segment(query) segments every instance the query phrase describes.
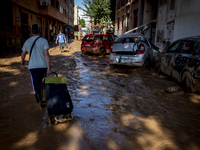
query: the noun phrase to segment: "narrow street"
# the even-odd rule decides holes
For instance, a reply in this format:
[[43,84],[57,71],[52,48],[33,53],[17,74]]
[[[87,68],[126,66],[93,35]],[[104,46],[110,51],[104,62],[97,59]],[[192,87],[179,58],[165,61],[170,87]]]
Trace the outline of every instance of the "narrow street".
[[[66,76],[68,84],[68,88],[74,105],[74,109],[72,113],[74,117],[73,123],[65,123],[49,126],[46,122],[48,116],[45,107],[42,111],[38,109],[31,85],[30,73],[27,69],[28,65],[22,66],[20,64],[21,60],[20,53],[7,55],[0,58],[0,139],[0,150],[84,150],[200,150],[200,96],[196,94],[192,94],[185,92],[180,88],[179,92],[173,93],[164,92],[166,88],[173,87],[179,87],[179,84],[165,76],[156,74],[153,69],[149,69],[120,66],[117,67],[109,66],[109,55],[103,57],[92,55],[81,56],[80,46],[81,42],[75,40],[60,54],[58,46],[50,49],[52,64],[52,70],[60,76]],[[26,58],[28,64],[28,55]]]

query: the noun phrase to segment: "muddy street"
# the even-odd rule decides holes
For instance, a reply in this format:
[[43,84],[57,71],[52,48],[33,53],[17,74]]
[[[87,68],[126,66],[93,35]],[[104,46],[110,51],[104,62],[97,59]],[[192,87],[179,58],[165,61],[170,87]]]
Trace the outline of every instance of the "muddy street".
[[[17,150],[47,150],[76,150],[136,150],[200,150],[200,96],[197,94],[191,94],[183,91],[178,83],[162,75],[155,74],[153,69],[137,68],[121,66],[109,66],[109,55],[102,57],[91,55],[81,55],[80,47],[81,41],[73,41],[61,54],[58,47],[54,47],[50,49],[52,64],[52,70],[58,73],[59,76],[66,76],[69,91],[74,105],[74,109],[72,113],[74,117],[73,123],[65,123],[49,126],[46,122],[48,116],[45,108],[42,110],[38,109],[31,85],[30,73],[27,68],[28,65],[20,66],[20,53],[11,54],[0,58],[0,135],[1,139],[0,144],[0,149]],[[170,87],[176,87],[180,91],[173,93],[164,91]]]

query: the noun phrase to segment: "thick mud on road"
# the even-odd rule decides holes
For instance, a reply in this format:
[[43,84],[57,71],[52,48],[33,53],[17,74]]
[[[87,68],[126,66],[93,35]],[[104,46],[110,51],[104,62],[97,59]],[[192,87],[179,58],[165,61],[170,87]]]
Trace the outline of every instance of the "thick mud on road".
[[[49,126],[46,122],[48,116],[45,107],[42,111],[38,109],[31,85],[30,75],[27,66],[20,66],[20,54],[7,55],[0,59],[0,131],[0,149],[25,150],[76,150],[167,150],[200,150],[200,96],[196,94],[190,94],[185,92],[180,88],[178,83],[164,76],[155,74],[152,69],[137,68],[121,66],[117,67],[113,66],[109,66],[109,56],[102,57],[90,55],[82,56],[80,50],[80,41],[73,41],[70,45],[63,53],[59,52],[58,47],[51,48],[52,69],[60,76],[66,76],[68,84],[68,88],[74,105],[74,110],[72,113],[74,117],[73,123],[65,123]],[[180,90],[174,93],[164,92],[170,87],[174,87]]]

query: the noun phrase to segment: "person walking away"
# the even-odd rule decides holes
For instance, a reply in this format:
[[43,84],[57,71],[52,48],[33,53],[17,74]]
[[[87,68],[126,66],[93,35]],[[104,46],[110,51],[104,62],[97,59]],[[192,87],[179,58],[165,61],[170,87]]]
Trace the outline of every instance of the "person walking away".
[[65,37],[66,39],[65,44],[68,49],[68,41],[69,39],[67,33]]
[[58,36],[57,34],[56,43],[55,41],[56,45],[58,40],[59,44],[60,51],[62,54],[62,50],[64,47],[66,39],[64,34],[63,34],[61,30],[60,29]]
[[36,100],[39,106],[39,108],[42,108],[42,102],[41,91],[42,79],[47,75],[45,74],[50,74],[52,73],[51,68],[51,62],[50,58],[48,41],[45,39],[39,36],[40,32],[41,32],[40,27],[39,25],[35,24],[31,26],[31,32],[33,35],[33,36],[26,40],[22,48],[21,60],[22,58],[21,64],[24,65],[25,63],[25,58],[27,53],[29,53],[29,64],[28,69],[30,70],[32,83],[33,88]]

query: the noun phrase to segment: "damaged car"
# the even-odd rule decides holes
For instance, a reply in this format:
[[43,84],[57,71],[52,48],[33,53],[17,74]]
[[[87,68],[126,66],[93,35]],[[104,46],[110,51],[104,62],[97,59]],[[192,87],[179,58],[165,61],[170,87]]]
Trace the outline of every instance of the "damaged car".
[[161,72],[174,78],[179,82],[184,84],[188,92],[196,92],[200,90],[200,84],[199,86],[200,76],[200,36],[194,36],[196,37],[192,37],[180,39],[174,42],[168,47],[166,48],[162,54],[161,59]]
[[111,47],[112,46],[114,42],[114,38],[116,37],[115,35],[105,34],[90,34],[86,35],[82,40],[81,47],[82,54],[89,53],[98,54],[102,56],[103,56],[110,53]]
[[109,59],[109,64],[112,65],[119,65],[138,66],[148,66],[154,64],[155,60],[161,51],[160,49],[151,43],[144,37],[142,33],[130,33],[128,34],[123,34],[116,38],[112,47],[111,46],[111,51]]

